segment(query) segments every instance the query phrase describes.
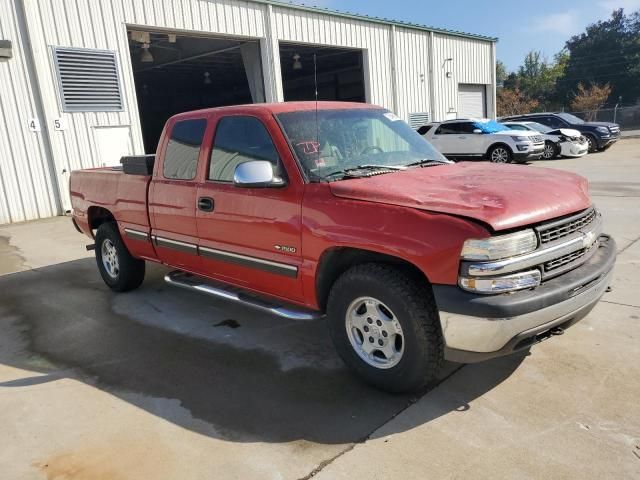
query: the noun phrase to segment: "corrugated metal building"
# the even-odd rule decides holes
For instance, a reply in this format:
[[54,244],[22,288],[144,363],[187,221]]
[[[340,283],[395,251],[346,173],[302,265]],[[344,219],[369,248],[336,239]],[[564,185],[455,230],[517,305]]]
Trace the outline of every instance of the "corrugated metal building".
[[237,103],[313,99],[316,79],[320,99],[368,101],[388,108],[415,125],[429,118],[436,120],[473,115],[495,117],[495,38],[264,0],[0,0],[0,224],[58,215],[69,209],[68,182],[70,170],[116,164],[122,154],[141,154],[152,150],[166,117],[179,111]]

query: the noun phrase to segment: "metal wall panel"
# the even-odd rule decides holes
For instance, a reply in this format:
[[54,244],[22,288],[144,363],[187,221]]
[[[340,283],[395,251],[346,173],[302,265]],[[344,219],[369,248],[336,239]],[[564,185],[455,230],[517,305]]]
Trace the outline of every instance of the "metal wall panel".
[[[51,131],[51,143],[64,209],[69,209],[68,185],[69,171],[99,166],[97,146],[93,133],[95,128],[129,126],[131,130],[131,143],[135,154],[144,153],[131,63],[128,50],[127,25],[138,25],[150,28],[180,30],[257,38],[264,37],[264,4],[231,0],[208,1],[204,0],[96,0],[89,2],[82,0],[29,0],[25,6],[38,76],[41,80],[41,87],[46,123],[51,126],[55,118],[63,116],[69,125],[66,131]],[[63,112],[60,104],[52,52],[54,46],[116,50],[122,81],[124,110],[120,112]]]
[[389,26],[371,23],[354,19],[307,11],[303,11],[273,6],[273,13],[274,21],[272,26],[278,39],[282,41],[295,42],[356,48],[365,50],[365,87],[368,102],[393,109],[393,95],[392,88],[390,50],[389,46],[391,31]]
[[[456,118],[458,109],[458,84],[477,84],[488,85],[487,104],[488,108],[487,116],[493,117],[493,97],[495,90],[493,83],[493,74],[494,68],[492,52],[493,43],[439,34],[433,34],[433,69],[434,99],[434,109],[433,116],[434,120],[443,120],[449,118]],[[450,78],[446,73],[450,71]]]
[[43,126],[39,132],[30,131],[28,123],[33,119],[42,124],[34,96],[32,71],[28,68],[27,51],[19,16],[13,0],[4,0],[0,12],[0,38],[11,40],[13,57],[8,59],[0,59],[0,224],[23,221],[52,216],[58,213],[56,194],[57,189],[52,178],[52,173],[47,157]]
[[429,34],[425,32],[403,28],[396,28],[394,47],[396,63],[396,73],[397,97],[396,113],[402,118],[408,121],[410,113],[429,112],[433,118],[430,106],[430,90],[429,83],[430,57]]

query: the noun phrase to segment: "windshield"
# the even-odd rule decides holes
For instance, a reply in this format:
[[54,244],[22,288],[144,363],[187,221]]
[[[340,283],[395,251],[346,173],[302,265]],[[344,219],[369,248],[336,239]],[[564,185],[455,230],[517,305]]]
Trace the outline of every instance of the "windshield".
[[335,173],[364,166],[369,168],[378,167],[392,171],[389,167],[403,167],[417,164],[422,161],[448,162],[436,149],[406,123],[389,111],[380,109],[329,109],[280,113],[277,116],[301,166],[312,180],[326,180]]
[[531,122],[527,124],[527,125],[533,129],[541,133],[547,133],[553,130],[553,129],[549,127],[536,122]]
[[571,114],[562,112],[563,113],[558,113],[557,115],[566,121],[573,124],[581,124],[585,123],[583,120]]

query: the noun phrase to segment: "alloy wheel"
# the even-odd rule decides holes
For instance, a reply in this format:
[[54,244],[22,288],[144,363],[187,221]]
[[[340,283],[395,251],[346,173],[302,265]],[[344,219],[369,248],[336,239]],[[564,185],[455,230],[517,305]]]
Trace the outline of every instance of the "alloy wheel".
[[509,153],[506,149],[502,147],[498,147],[493,150],[491,154],[491,162],[496,163],[508,163],[509,159]]
[[120,271],[118,257],[116,248],[112,241],[108,239],[105,239],[101,247],[101,257],[104,268],[108,275],[113,279],[117,279]]
[[398,365],[404,353],[404,338],[402,328],[396,316],[385,304],[372,297],[361,297],[354,300],[347,309],[345,319],[345,326],[351,346],[360,358],[368,364],[378,369],[388,369]]

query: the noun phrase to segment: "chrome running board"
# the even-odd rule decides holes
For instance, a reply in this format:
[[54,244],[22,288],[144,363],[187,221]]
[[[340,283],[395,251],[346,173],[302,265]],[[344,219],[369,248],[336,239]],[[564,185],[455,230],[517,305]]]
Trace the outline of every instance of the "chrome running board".
[[240,304],[250,307],[284,318],[292,320],[309,321],[318,319],[324,316],[321,312],[316,312],[296,307],[287,307],[259,297],[235,287],[212,282],[200,277],[181,271],[173,271],[165,275],[164,279],[167,284],[193,291],[206,294],[210,296]]

